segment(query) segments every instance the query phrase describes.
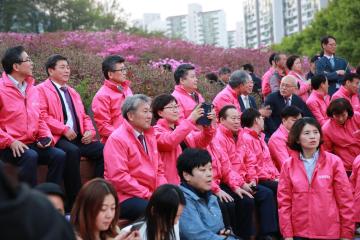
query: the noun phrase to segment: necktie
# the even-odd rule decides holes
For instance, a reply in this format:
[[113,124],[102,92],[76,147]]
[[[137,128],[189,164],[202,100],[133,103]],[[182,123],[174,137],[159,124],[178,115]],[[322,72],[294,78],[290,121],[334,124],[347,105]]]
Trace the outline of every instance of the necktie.
[[291,104],[290,98],[285,98],[285,104],[286,106],[290,106]]
[[146,153],[148,153],[146,145],[145,138],[143,134],[140,134],[138,137],[138,139],[143,147]]
[[191,95],[194,100],[198,105],[199,102],[199,97],[197,93],[195,92],[194,91]]
[[61,89],[64,93],[65,99],[70,110],[73,121],[73,130],[77,133],[79,133],[78,130],[76,122],[76,118],[75,111],[71,98],[71,97],[67,88],[68,87],[60,87],[60,91]]
[[335,68],[335,64],[334,57],[332,57],[329,59],[331,66],[331,68],[334,69]]
[[248,96],[244,96],[244,103],[245,109],[251,108],[250,107],[249,100]]

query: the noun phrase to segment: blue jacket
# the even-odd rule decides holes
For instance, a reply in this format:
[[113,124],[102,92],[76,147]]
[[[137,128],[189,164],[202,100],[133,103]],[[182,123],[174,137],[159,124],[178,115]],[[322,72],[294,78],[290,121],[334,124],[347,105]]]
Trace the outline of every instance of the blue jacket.
[[[182,186],[179,186],[184,193],[186,201],[182,214],[179,221],[180,227],[180,238],[183,240],[221,240],[225,238],[225,236],[221,236],[217,234],[220,230],[224,229],[224,225],[222,216],[220,208],[217,201],[217,198],[213,195],[210,196],[208,202],[201,198],[195,193],[189,189]],[[225,239],[230,240],[235,240],[235,238],[229,236]]]

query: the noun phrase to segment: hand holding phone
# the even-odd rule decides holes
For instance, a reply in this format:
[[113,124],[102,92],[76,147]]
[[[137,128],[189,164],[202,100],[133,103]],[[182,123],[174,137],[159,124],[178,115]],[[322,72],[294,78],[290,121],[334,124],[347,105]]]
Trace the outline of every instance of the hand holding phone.
[[39,138],[38,141],[38,145],[41,145],[41,147],[45,148],[49,146],[51,142],[52,141],[50,137],[41,137],[43,138]]
[[212,104],[208,103],[205,103],[205,102],[201,104],[201,109],[202,107],[204,114],[203,112],[203,116],[200,117],[196,122],[197,124],[205,126],[209,126],[211,123],[211,119],[208,118],[208,114],[212,111]]

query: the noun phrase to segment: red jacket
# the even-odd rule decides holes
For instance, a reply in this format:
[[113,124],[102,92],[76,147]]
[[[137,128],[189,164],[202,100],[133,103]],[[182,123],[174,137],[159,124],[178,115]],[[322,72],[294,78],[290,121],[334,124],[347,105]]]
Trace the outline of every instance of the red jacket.
[[281,168],[284,162],[289,158],[290,154],[289,154],[291,150],[289,149],[287,145],[288,135],[288,131],[284,126],[282,123],[277,130],[273,133],[269,140],[268,145],[271,156],[273,161],[279,172],[281,171]]
[[[182,119],[187,118],[194,109],[195,108],[197,104],[190,94],[180,85],[176,85],[174,90],[172,94],[176,99],[179,106],[180,114],[180,119]],[[199,99],[199,103],[201,103],[205,101],[201,94],[199,92],[195,92],[198,94]]]
[[320,239],[327,239],[352,238],[354,229],[353,218],[353,196],[351,190],[351,186],[340,158],[330,153],[320,150],[319,157],[315,167],[311,182],[309,183],[303,162],[300,159],[298,152],[294,152],[289,160],[284,163],[282,169],[278,187],[278,193],[277,195],[278,201],[280,229],[284,238],[297,236],[300,237]]
[[181,120],[177,127],[173,131],[169,126],[167,120],[163,119],[159,119],[154,127],[157,142],[157,146],[160,156],[160,158],[164,166],[165,174],[168,183],[175,184],[180,184],[180,179],[177,172],[176,163],[178,156],[183,152],[180,145],[182,141],[185,141],[188,147],[195,148],[195,147],[202,148],[206,148],[212,139],[215,131],[212,127],[208,127],[201,131],[188,119]]
[[264,139],[266,135],[263,133],[259,136],[255,131],[248,128],[244,128],[243,138],[244,142],[249,151],[253,153],[256,157],[256,163],[257,175],[259,180],[273,180],[278,179],[280,175],[271,158],[269,149]]
[[343,86],[342,86],[332,95],[331,100],[334,100],[340,98],[344,98],[348,100],[352,106],[355,112],[356,111],[360,111],[360,107],[359,96],[356,94],[351,95],[351,93]]
[[356,222],[360,223],[360,155],[358,156],[357,156],[353,163],[352,174],[350,178],[350,180],[353,186],[354,200],[354,222]]
[[344,125],[339,125],[334,119],[330,118],[322,127],[324,144],[325,150],[333,153],[339,156],[343,160],[346,171],[351,171],[354,159],[360,154],[360,113],[354,112],[353,117],[347,120]]
[[[94,119],[96,123],[97,128],[101,138],[101,142],[105,143],[107,139],[114,130],[119,127],[123,120],[121,112],[121,108],[124,101],[127,96],[133,95],[131,90],[129,87],[129,82],[127,81],[120,85],[118,85],[108,80],[105,80],[103,85],[98,91],[94,97],[92,103],[92,110],[94,114]],[[121,87],[122,89],[117,88]]]
[[232,169],[243,178],[247,182],[253,181],[257,181],[256,161],[255,157],[251,151],[246,147],[242,138],[242,131],[239,130],[238,139],[236,143],[233,137],[233,133],[221,124],[219,124],[214,139],[214,141],[216,144],[230,161],[232,166]]
[[330,103],[330,97],[329,95],[325,95],[316,90],[313,90],[310,95],[306,102],[307,105],[309,109],[320,124],[321,125],[323,125],[329,117],[327,116],[326,111]]
[[153,128],[150,129],[144,132],[145,141],[147,146],[148,154],[147,154],[139,140],[135,136],[135,130],[127,121],[123,121],[120,127],[113,132],[108,139],[105,145],[104,152],[104,178],[110,181],[113,185],[118,193],[119,201],[122,202],[130,198],[136,197],[144,199],[149,199],[158,186],[167,182],[164,176],[164,170],[160,160]]
[[37,89],[33,86],[34,82],[34,79],[30,77],[26,79],[27,85],[26,90],[26,94],[25,98],[10,79],[4,71],[0,80],[0,149],[8,148],[16,139],[26,144],[34,143],[41,137],[52,137],[51,133],[46,124],[40,117],[39,98]]
[[[40,102],[41,116],[47,124],[53,135],[54,135],[55,143],[60,139],[62,135],[66,133],[69,129],[69,127],[65,125],[63,112],[60,97],[50,79],[48,79],[36,86],[39,91]],[[80,95],[76,91],[76,90],[68,86],[67,86],[74,105],[76,114],[79,121],[81,136],[87,131],[91,131],[93,136],[97,135],[94,128],[90,117],[86,114]]]
[[222,91],[217,94],[213,101],[213,103],[215,110],[216,114],[218,115],[221,109],[226,105],[234,105],[239,112],[241,113],[241,108],[239,102],[238,97],[234,90],[228,85],[222,90]]
[[311,90],[311,86],[307,81],[306,83],[306,79],[304,75],[301,75],[297,73],[294,71],[289,71],[288,75],[295,77],[300,87],[295,93],[297,95],[305,102],[306,102],[309,96],[309,91]]

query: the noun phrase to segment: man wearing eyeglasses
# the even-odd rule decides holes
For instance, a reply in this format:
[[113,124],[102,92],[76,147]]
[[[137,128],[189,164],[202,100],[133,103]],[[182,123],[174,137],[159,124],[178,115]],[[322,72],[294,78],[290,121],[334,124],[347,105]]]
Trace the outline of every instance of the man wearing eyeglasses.
[[39,90],[41,115],[49,127],[55,139],[56,146],[66,152],[66,162],[64,172],[64,184],[68,201],[68,205],[66,211],[70,209],[81,186],[80,169],[80,159],[82,155],[95,162],[95,177],[102,177],[104,172],[103,151],[103,144],[97,141],[95,137],[96,133],[90,117],[86,113],[80,95],[74,89],[69,86],[68,82],[70,78],[70,68],[68,60],[63,56],[57,54],[49,57],[45,65],[46,71],[49,78],[37,86]]
[[107,139],[114,130],[120,126],[123,121],[121,110],[124,101],[127,96],[132,96],[133,94],[129,86],[130,82],[126,79],[127,68],[124,63],[125,59],[118,55],[113,55],[106,57],[102,64],[102,69],[105,79],[102,87],[98,91],[94,97],[92,104],[92,109],[97,128],[101,138],[102,143],[105,143]]
[[48,165],[47,181],[61,184],[65,160],[65,155],[64,151],[53,147],[54,143],[54,138],[46,124],[40,117],[39,96],[37,89],[33,85],[35,81],[32,76],[33,64],[25,50],[22,46],[19,46],[7,49],[2,59],[2,64],[4,71],[0,80],[0,159],[4,161],[19,167],[19,179],[34,187],[37,183],[37,165],[40,164]]

